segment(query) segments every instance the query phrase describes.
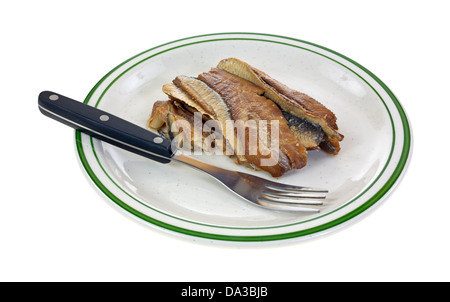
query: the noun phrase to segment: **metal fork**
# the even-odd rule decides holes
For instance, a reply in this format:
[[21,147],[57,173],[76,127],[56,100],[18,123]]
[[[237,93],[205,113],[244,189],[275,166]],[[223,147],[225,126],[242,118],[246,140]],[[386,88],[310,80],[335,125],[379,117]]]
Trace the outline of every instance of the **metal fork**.
[[204,163],[186,155],[178,153],[171,158],[177,162],[181,162],[209,174],[239,196],[244,199],[256,205],[275,210],[288,211],[295,211],[315,213],[320,211],[319,207],[311,207],[313,206],[322,205],[328,191],[323,189],[299,186],[288,185],[272,181],[249,174],[236,171],[228,170]]
[[171,141],[137,125],[122,119],[109,113],[50,91],[42,91],[38,98],[39,109],[44,115],[101,140],[105,141],[118,147],[165,164],[174,161],[182,163],[207,173],[242,198],[258,206],[273,210],[315,213],[320,211],[319,205],[323,204],[323,200],[326,196],[327,190],[316,188],[288,185],[258,177],[250,174],[224,169],[208,164],[185,155],[172,149]]

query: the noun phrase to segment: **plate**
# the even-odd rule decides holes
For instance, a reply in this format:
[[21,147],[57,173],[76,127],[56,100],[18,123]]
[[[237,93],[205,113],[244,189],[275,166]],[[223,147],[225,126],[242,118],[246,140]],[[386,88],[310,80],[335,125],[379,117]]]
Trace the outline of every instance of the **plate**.
[[[236,57],[265,72],[292,88],[303,92],[318,100],[334,112],[338,118],[339,131],[345,135],[339,155],[333,156],[319,150],[308,152],[308,165],[302,169],[285,175],[278,180],[284,183],[327,188],[329,193],[321,212],[316,214],[304,214],[267,210],[243,201],[208,175],[174,162],[165,165],[140,157],[79,132],[75,134],[77,150],[82,167],[97,188],[114,204],[126,213],[144,223],[162,230],[191,238],[217,242],[249,243],[282,242],[312,238],[340,228],[362,217],[387,197],[399,182],[409,163],[412,139],[408,119],[400,103],[388,87],[370,71],[354,61],[334,51],[316,44],[284,36],[254,33],[218,33],[185,38],[159,45],[132,57],[109,72],[93,87],[84,102],[145,127],[155,101],[168,99],[160,88],[178,75],[196,76],[217,65],[220,60],[229,57]],[[256,172],[235,164],[228,158],[203,155],[201,159],[229,169],[235,169],[268,178],[264,172]]]

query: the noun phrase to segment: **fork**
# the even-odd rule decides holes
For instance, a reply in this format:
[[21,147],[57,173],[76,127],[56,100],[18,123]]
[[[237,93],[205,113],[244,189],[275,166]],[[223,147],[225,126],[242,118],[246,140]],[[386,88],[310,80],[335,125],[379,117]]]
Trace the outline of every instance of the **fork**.
[[196,169],[207,173],[243,199],[255,205],[272,210],[314,213],[320,212],[320,205],[322,205],[328,191],[324,189],[290,185],[268,180],[254,175],[221,168],[214,166],[185,155],[178,150],[173,150],[171,141],[151,131],[97,108],[50,91],[43,91],[39,94],[38,101],[39,110],[44,115],[98,139],[139,155],[149,158],[163,164],[173,161],[185,164]]

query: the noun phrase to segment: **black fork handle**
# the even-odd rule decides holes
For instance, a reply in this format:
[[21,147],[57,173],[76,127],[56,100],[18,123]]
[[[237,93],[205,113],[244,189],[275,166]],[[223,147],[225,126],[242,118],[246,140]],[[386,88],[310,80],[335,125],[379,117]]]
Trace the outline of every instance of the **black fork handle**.
[[171,147],[171,141],[148,130],[111,114],[91,106],[50,91],[44,91],[39,94],[38,100],[39,110],[46,116],[56,120],[75,129],[101,140],[126,150],[162,163],[169,163],[174,153]]

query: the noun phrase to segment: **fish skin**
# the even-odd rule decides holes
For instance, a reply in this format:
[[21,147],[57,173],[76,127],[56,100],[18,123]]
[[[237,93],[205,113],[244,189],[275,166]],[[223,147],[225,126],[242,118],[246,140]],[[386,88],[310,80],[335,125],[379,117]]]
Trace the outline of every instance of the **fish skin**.
[[[294,90],[279,82],[260,70],[255,68],[247,63],[235,58],[227,58],[218,63],[217,68],[227,71],[251,82],[264,89],[264,96],[272,100],[280,107],[282,111],[301,119],[305,119],[312,123],[321,127],[325,134],[323,141],[317,146],[331,154],[337,154],[340,149],[339,142],[345,137],[337,131],[338,127],[336,121],[336,116],[330,110],[313,98],[301,92]],[[300,141],[304,144],[308,145],[308,143]]]
[[287,121],[290,128],[292,132],[297,138],[303,144],[307,150],[312,150],[320,148],[320,144],[324,139],[325,135],[321,127],[310,122],[305,119],[301,119],[286,112],[282,111],[283,114]]

